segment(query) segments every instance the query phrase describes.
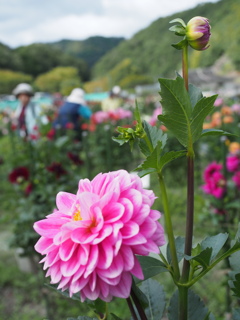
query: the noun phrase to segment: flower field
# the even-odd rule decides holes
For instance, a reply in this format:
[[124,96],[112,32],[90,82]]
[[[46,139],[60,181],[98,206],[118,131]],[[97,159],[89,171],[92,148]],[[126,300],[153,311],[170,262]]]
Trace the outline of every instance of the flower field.
[[[18,136],[11,112],[6,109],[0,113],[0,189],[0,212],[1,230],[3,234],[4,249],[0,250],[0,287],[4,296],[0,304],[0,319],[22,320],[63,319],[84,314],[92,315],[85,305],[80,305],[75,301],[60,296],[51,288],[43,285],[49,285],[49,278],[45,278],[38,262],[43,258],[38,253],[47,256],[42,260],[54,285],[60,281],[60,289],[68,287],[72,296],[82,289],[82,300],[100,298],[107,301],[114,296],[124,298],[128,296],[131,288],[131,275],[143,278],[134,254],[148,255],[149,250],[158,254],[158,247],[164,244],[163,228],[157,221],[162,213],[161,223],[164,227],[164,211],[156,176],[151,173],[149,190],[143,189],[138,176],[129,175],[143,160],[140,150],[132,144],[132,153],[128,144],[119,145],[115,140],[121,132],[131,133],[137,125],[134,119],[135,103],[108,112],[103,112],[98,104],[90,105],[93,112],[90,120],[81,124],[81,135],[76,137],[70,122],[65,132],[53,128],[54,110],[51,106],[43,107],[43,112],[48,117],[49,123],[36,128],[35,134],[26,139]],[[197,143],[195,164],[197,169],[195,173],[195,205],[196,217],[195,222],[196,238],[202,238],[204,234],[212,235],[215,231],[235,234],[240,216],[240,142],[239,138],[240,126],[240,102],[229,99],[225,100],[219,97],[215,102],[213,112],[206,119],[203,126],[205,130],[213,129],[222,130],[231,134],[218,137],[205,136]],[[184,165],[176,166],[174,161],[166,165],[165,173],[166,185],[169,190],[170,208],[173,212],[173,227],[179,236],[184,236],[184,208],[186,200],[186,191],[184,157],[177,162]],[[139,97],[139,108],[145,121],[153,128],[157,128],[168,134],[168,144],[166,148],[182,151],[179,143],[158,120],[157,116],[162,114],[162,107],[158,101],[158,95],[143,97]],[[216,294],[216,302],[209,302],[217,319],[223,319],[229,305],[233,303],[232,294],[226,291],[223,285]],[[60,227],[56,212],[60,213],[65,220],[65,238],[57,246],[49,239],[58,232],[56,226]],[[78,224],[84,216],[83,202],[86,208],[93,207],[91,222],[76,232],[73,226]],[[125,311],[123,301],[117,300],[111,307],[117,315],[124,319],[129,319],[129,313]],[[213,275],[217,282],[226,282],[227,265],[221,265]],[[82,270],[74,260],[79,255],[92,257]],[[30,260],[31,270],[22,270],[19,264],[19,248],[22,258]],[[207,278],[198,284],[197,291],[203,294],[206,286],[210,292],[216,287],[210,288]],[[103,240],[115,229],[121,228],[121,234],[111,238],[112,244]],[[142,217],[130,216],[132,206],[143,213]],[[74,222],[65,216],[65,211],[72,210],[74,204]],[[98,220],[98,206],[105,213],[105,221]],[[166,276],[164,285],[169,296],[172,288]],[[114,277],[103,271],[105,264],[113,265],[109,271]],[[118,260],[114,261],[112,247],[119,251]],[[104,199],[105,190],[112,191],[111,199]],[[99,278],[87,278],[94,268]],[[113,170],[119,175],[120,187],[114,182],[115,176]],[[116,223],[120,218],[125,224],[124,228]],[[141,242],[141,234],[147,239],[147,243]],[[62,260],[53,261],[58,253]],[[120,207],[125,206],[124,217]],[[63,276],[58,272],[60,263]],[[126,182],[135,188],[125,187]],[[9,296],[14,304],[9,306]],[[117,193],[120,200],[113,200]],[[8,262],[9,268],[5,267],[4,261]],[[91,291],[88,286],[98,288]],[[119,125],[126,131],[119,131]],[[81,202],[81,211],[77,206]],[[154,232],[158,229],[158,237]]]

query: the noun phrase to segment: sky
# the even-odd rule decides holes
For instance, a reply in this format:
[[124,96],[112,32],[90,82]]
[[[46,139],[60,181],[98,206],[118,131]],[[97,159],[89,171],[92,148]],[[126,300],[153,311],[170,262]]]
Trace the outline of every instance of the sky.
[[83,40],[91,36],[119,37],[130,38],[137,32],[145,28],[158,18],[163,17],[192,8],[199,4],[207,2],[217,2],[217,0],[57,0],[0,0],[0,42],[13,48],[23,45],[27,45],[38,42],[54,42],[64,39],[79,40]]

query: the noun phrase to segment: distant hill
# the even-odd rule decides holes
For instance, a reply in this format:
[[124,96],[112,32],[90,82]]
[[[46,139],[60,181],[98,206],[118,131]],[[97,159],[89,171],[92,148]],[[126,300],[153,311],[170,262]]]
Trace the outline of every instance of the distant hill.
[[108,38],[100,36],[93,36],[95,37],[90,37],[85,40],[69,40],[65,39],[54,43],[49,43],[50,46],[60,49],[64,52],[75,57],[80,58],[86,62],[90,68],[103,56],[112,49],[122,42],[125,38],[110,37]]
[[216,3],[207,3],[199,5],[192,9],[175,14],[155,21],[148,27],[140,31],[129,40],[122,41],[119,45],[105,55],[94,65],[92,73],[93,77],[96,78],[103,76],[124,60],[130,58],[133,67],[137,69],[139,73],[154,77],[165,76],[174,76],[175,70],[179,70],[181,61],[180,57],[181,52],[172,48],[170,44],[179,42],[181,39],[168,30],[171,26],[170,21],[178,17],[183,19],[187,23],[193,16],[203,16],[208,18],[212,27],[212,35],[210,44],[210,48],[203,52],[190,50],[190,67],[194,68],[211,66],[216,60],[225,55],[230,59],[232,66],[226,66],[226,68],[232,67],[240,70],[240,25],[239,21],[240,15],[240,0],[222,0]]

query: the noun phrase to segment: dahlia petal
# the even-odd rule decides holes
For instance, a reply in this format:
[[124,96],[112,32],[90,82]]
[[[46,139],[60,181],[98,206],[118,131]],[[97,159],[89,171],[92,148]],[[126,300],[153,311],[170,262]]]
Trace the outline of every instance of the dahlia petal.
[[72,282],[75,282],[79,280],[85,271],[86,267],[87,266],[81,265],[77,271],[76,271],[72,277]]
[[62,243],[59,249],[59,255],[61,260],[66,261],[70,259],[74,252],[77,246],[76,242],[75,244],[71,239],[69,239]]
[[71,295],[80,291],[85,287],[89,280],[88,278],[84,279],[85,278],[81,277],[82,278],[77,281],[73,282],[71,282],[69,289],[69,291]]
[[90,277],[88,283],[91,291],[94,291],[96,288],[97,281],[97,277],[95,272],[93,272]]
[[56,263],[59,259],[59,255],[58,248],[54,249],[53,251],[49,252],[47,256],[46,255],[46,260],[44,264],[44,270],[49,267],[50,267]]
[[127,272],[123,272],[119,285],[115,286],[111,286],[110,289],[110,293],[114,296],[121,298],[127,298],[130,296],[130,292],[132,283],[132,279],[131,275]]
[[136,234],[136,235],[132,237],[127,239],[123,239],[123,244],[128,245],[136,245],[143,244],[147,242],[147,239],[140,233]]
[[125,198],[120,198],[119,200],[119,204],[120,202],[124,207],[124,213],[121,219],[122,222],[125,223],[131,219],[133,214],[133,210],[134,208],[132,203],[129,199]]
[[55,284],[59,282],[60,282],[61,278],[62,278],[62,274],[60,268],[60,264],[59,262],[55,264],[50,268],[51,272],[51,284]]
[[98,285],[100,288],[101,293],[104,298],[107,298],[109,295],[109,285],[100,278],[98,276]]
[[121,227],[121,234],[123,239],[127,239],[134,236],[138,234],[139,230],[139,225],[133,221],[130,221],[125,224],[124,225],[122,229]]
[[72,241],[76,242],[77,243],[84,244],[91,243],[97,236],[97,234],[92,234],[90,228],[76,228],[72,233],[71,237]]
[[78,193],[81,193],[86,191],[87,192],[92,192],[92,185],[90,181],[88,180],[90,179],[83,179],[79,181],[79,184],[78,189],[79,187]]
[[99,233],[97,237],[92,241],[92,244],[95,245],[101,242],[106,238],[112,233],[113,229],[111,225],[105,225]]
[[108,269],[110,266],[113,260],[113,248],[111,244],[106,241],[105,241],[98,245],[99,251],[99,257],[98,264],[98,268],[103,269]]
[[121,193],[121,197],[123,197],[127,198],[132,202],[134,209],[134,214],[138,214],[140,209],[142,205],[142,195],[138,190],[132,189],[128,189],[130,190],[126,190]]
[[103,208],[102,213],[103,211],[103,216],[105,223],[112,223],[118,220],[123,216],[124,212],[124,206],[118,203],[109,203]]
[[150,239],[149,239],[147,243],[142,245],[144,246],[143,247],[149,252],[155,253],[158,254],[160,253],[160,251],[156,243]]
[[92,301],[96,300],[99,296],[100,292],[100,288],[96,287],[97,288],[93,291],[92,292],[89,286],[90,285],[86,285],[82,290],[81,295],[83,292],[85,296]]
[[70,193],[64,192],[59,192],[56,197],[56,204],[59,210],[60,211],[66,213],[70,215],[71,214],[70,211],[72,206],[76,200],[76,195]]
[[98,274],[110,279],[118,277],[122,272],[124,267],[123,263],[123,259],[121,255],[119,255],[114,258],[112,263],[110,267],[107,269],[106,270],[102,269],[98,269]]
[[155,232],[157,228],[157,223],[151,219],[147,217],[144,222],[140,227],[140,231],[146,238],[150,238]]
[[35,248],[35,250],[43,255],[43,254],[47,254],[48,253],[54,249],[55,249],[55,245],[53,243],[52,239],[48,238],[41,237],[36,244],[34,248]]
[[75,254],[67,261],[61,261],[61,265],[60,268],[63,276],[68,277],[72,276],[79,268],[81,264],[80,253],[81,255],[81,248],[77,249],[79,250],[75,250]]
[[134,265],[134,256],[132,250],[129,246],[122,245],[121,249],[119,253],[120,253],[123,259],[124,269],[126,271],[128,271],[132,269]]
[[133,275],[139,279],[143,280],[144,278],[143,272],[140,264],[137,258],[136,257],[135,255],[134,258],[134,266],[131,270],[132,275]]
[[109,285],[114,285],[112,286],[118,285],[121,279],[121,275],[118,276],[114,278],[109,278],[101,274],[101,271],[100,273],[98,269],[97,273],[99,278],[103,280],[103,281]]
[[161,216],[161,213],[159,211],[155,210],[150,210],[150,212],[149,217],[155,221],[159,220]]
[[145,220],[147,216],[148,218],[150,211],[150,207],[147,205],[143,204],[139,210],[138,214],[135,214],[133,218],[135,222],[139,224],[140,226]]
[[57,288],[57,289],[61,289],[65,287],[71,280],[71,277],[62,277],[62,278]]
[[88,260],[88,264],[86,266],[86,270],[84,274],[84,278],[87,278],[93,271],[97,265],[98,261],[99,253],[98,246],[91,246],[89,258]]
[[34,226],[33,226],[36,232],[42,236],[48,238],[52,238],[59,232],[61,227],[66,221],[63,219],[57,219],[54,218],[50,219],[44,219],[34,223]]

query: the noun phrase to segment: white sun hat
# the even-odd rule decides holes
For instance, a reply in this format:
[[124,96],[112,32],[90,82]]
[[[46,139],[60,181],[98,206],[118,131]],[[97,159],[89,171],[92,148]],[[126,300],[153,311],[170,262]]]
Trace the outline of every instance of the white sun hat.
[[86,102],[84,98],[85,92],[83,89],[80,88],[76,88],[72,90],[71,94],[67,97],[66,101],[73,103],[82,104],[86,104]]
[[13,91],[13,93],[17,98],[19,94],[26,94],[30,96],[33,96],[34,94],[33,89],[30,84],[24,83],[20,83],[20,85],[19,83]]

